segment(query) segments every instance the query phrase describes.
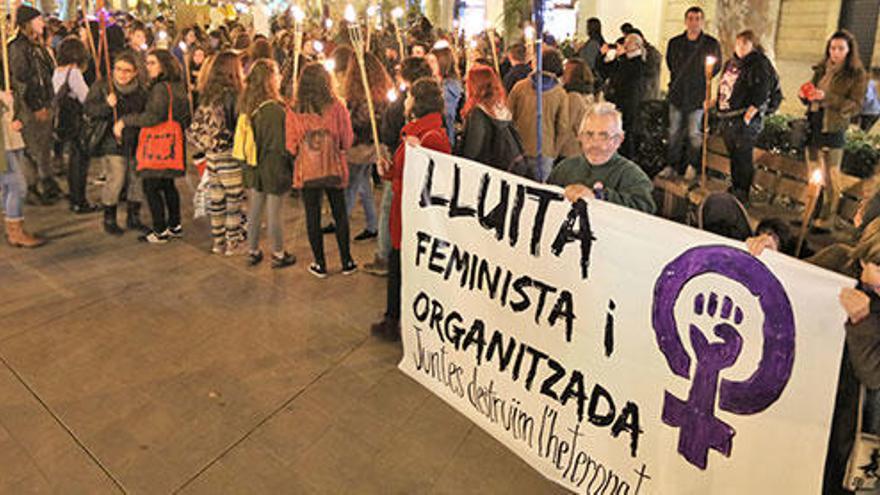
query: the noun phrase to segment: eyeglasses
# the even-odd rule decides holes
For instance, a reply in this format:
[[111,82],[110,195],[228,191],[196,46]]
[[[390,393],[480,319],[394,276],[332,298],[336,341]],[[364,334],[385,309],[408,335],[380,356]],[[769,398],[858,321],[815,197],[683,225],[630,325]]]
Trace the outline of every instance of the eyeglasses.
[[580,137],[586,140],[593,141],[599,141],[606,142],[618,136],[620,134],[615,132],[611,133],[605,131],[599,132],[588,131],[580,132]]

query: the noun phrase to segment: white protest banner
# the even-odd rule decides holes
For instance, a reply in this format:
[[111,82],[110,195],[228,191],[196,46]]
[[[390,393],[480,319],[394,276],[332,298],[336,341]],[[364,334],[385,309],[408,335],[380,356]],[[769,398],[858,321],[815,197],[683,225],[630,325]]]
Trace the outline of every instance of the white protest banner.
[[855,282],[771,251],[752,258],[744,245],[602,201],[568,203],[559,189],[530,182],[469,161],[419,148],[406,150],[402,243],[402,330],[405,354],[399,368],[471,419],[548,478],[580,494],[819,494],[843,343],[845,315],[838,302],[839,290]]

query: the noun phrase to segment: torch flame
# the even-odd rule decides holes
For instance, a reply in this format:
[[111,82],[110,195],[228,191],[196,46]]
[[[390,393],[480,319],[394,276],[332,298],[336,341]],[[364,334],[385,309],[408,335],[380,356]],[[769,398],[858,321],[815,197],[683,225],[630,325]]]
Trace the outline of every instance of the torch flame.
[[390,89],[387,93],[387,97],[388,101],[393,103],[393,102],[397,101],[398,97],[398,93],[393,89]]
[[314,49],[317,53],[323,53],[324,49],[324,45],[321,41],[317,40],[315,40],[312,45]]
[[351,23],[355,23],[357,19],[355,8],[352,4],[348,4],[345,8],[344,13],[344,17],[347,22]]
[[820,169],[815,169],[812,173],[810,177],[810,184],[815,185],[822,185],[824,182],[824,175]]
[[440,39],[433,45],[433,49],[437,49],[438,50],[443,49],[451,47],[450,46],[448,41],[444,39]]
[[395,19],[401,19],[404,15],[404,10],[400,7],[395,7],[391,12],[392,17]]
[[371,5],[367,8],[366,13],[368,17],[372,17],[376,15],[378,9],[375,5]]
[[713,67],[717,61],[716,57],[711,55],[706,57],[706,66],[709,67]]
[[325,21],[325,28],[328,30],[332,29],[333,25],[333,20],[329,18],[328,17]]
[[297,23],[302,23],[305,17],[305,14],[303,10],[298,6],[294,6],[292,9],[292,13],[294,18]]
[[535,37],[536,32],[534,27],[530,25],[529,25],[525,27],[524,32],[525,38],[528,40],[533,40]]
[[334,73],[336,67],[336,63],[334,59],[326,59],[322,64],[326,71],[330,73]]

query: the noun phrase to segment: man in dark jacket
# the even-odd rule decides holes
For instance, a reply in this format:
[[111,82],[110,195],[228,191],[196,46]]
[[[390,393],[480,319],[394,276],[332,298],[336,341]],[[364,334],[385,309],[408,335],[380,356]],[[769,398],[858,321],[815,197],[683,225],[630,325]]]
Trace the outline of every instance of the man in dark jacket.
[[[53,143],[52,128],[52,110],[54,95],[52,80],[54,65],[52,58],[42,42],[45,24],[40,12],[31,7],[23,5],[16,11],[16,22],[19,28],[18,35],[9,45],[9,60],[12,90],[14,97],[14,119],[23,122],[22,135],[26,145],[26,153],[30,163],[25,168],[29,195],[38,197],[44,203],[55,202],[60,196],[60,189],[54,178],[51,163],[51,152]],[[43,191],[38,191],[37,184],[38,178]]]
[[[670,73],[670,79],[668,95],[669,107],[669,134],[668,165],[663,174],[668,176],[675,172],[691,176],[699,164],[700,149],[702,140],[701,125],[706,89],[706,65],[710,57],[715,57],[712,72],[713,78],[720,70],[720,45],[716,39],[703,32],[704,22],[704,13],[700,7],[691,7],[686,11],[685,18],[687,28],[685,32],[669,40],[666,53],[666,60]],[[682,159],[682,149],[686,138],[687,154]],[[693,170],[687,171],[688,165],[695,166]]]
[[[399,147],[401,131],[406,123],[404,105],[409,87],[416,81],[424,77],[432,77],[432,71],[427,61],[420,57],[412,56],[404,59],[401,63],[399,85],[404,89],[396,100],[387,107],[381,119],[380,134],[380,142],[387,146],[389,150],[395,150]],[[380,208],[378,231],[378,246],[373,261],[364,265],[364,270],[368,273],[381,276],[388,275],[388,260],[391,250],[391,243],[389,229],[389,218],[393,195],[390,183],[386,181],[383,186],[383,193]]]
[[508,58],[511,64],[511,68],[505,75],[503,79],[503,85],[508,95],[517,82],[528,77],[532,70],[531,66],[526,59],[526,49],[524,43],[513,43],[508,50]]

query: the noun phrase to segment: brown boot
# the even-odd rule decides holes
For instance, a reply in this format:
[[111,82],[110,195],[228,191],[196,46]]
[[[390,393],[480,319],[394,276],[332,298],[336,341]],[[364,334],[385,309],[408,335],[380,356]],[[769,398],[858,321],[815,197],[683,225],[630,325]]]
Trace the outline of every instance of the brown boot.
[[8,243],[14,247],[35,248],[45,244],[45,240],[32,236],[24,230],[23,219],[12,220],[6,219],[6,238]]

